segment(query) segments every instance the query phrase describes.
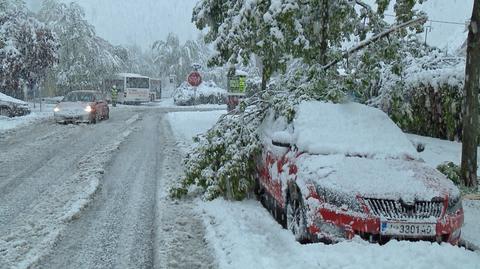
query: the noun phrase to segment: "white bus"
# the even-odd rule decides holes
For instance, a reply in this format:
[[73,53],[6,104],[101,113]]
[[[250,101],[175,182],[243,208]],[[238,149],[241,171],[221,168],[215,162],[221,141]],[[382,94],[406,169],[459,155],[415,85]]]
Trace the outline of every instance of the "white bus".
[[139,104],[143,102],[150,102],[150,78],[142,75],[127,73],[117,73],[113,79],[107,80],[105,82],[105,88],[107,92],[110,92],[113,86],[115,85],[117,89],[118,93],[118,98],[117,102],[124,104]]

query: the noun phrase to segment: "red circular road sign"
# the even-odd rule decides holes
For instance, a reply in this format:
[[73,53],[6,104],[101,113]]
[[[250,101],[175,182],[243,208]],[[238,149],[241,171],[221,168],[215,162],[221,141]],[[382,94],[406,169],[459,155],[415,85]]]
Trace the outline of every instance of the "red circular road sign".
[[187,79],[188,83],[192,86],[195,87],[199,86],[202,82],[202,78],[199,72],[195,71],[190,73]]

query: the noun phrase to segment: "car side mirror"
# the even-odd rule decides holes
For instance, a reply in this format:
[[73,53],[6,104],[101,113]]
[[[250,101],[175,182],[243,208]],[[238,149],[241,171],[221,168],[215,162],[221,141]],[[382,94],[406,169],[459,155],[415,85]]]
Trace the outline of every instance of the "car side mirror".
[[293,143],[292,144],[293,139],[292,134],[286,131],[281,131],[273,133],[272,140],[272,145],[280,147],[291,148]]
[[420,153],[424,151],[425,149],[425,144],[421,143],[419,143],[416,145],[416,149],[418,153]]
[[273,140],[272,141],[272,145],[279,147],[291,148],[291,144],[290,143],[286,143]]

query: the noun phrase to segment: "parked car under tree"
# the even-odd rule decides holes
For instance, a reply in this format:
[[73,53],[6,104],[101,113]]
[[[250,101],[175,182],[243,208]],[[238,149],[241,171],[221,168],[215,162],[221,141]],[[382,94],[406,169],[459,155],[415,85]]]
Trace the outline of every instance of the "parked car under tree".
[[418,240],[458,243],[464,218],[461,197],[458,188],[442,174],[421,160],[412,144],[401,130],[380,110],[355,103],[345,104],[334,104],[318,102],[303,102],[297,108],[294,120],[289,124],[285,118],[269,115],[263,124],[263,150],[257,161],[258,178],[256,191],[262,203],[267,207],[278,222],[293,232],[297,240],[303,242],[319,241],[334,242],[359,236],[367,241],[384,243],[391,239]]
[[23,116],[29,114],[31,111],[27,103],[9,96],[2,93],[0,93],[0,116],[10,117]]
[[62,101],[58,103],[54,110],[54,118],[57,123],[95,123],[105,119],[109,119],[109,109],[108,104],[104,97],[101,93],[94,91],[72,91],[65,96]]

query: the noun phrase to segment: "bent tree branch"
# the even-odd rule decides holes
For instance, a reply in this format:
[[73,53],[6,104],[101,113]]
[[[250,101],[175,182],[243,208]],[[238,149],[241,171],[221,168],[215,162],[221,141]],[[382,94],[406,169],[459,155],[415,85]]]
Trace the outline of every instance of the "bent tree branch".
[[337,64],[339,62],[349,57],[349,55],[361,50],[367,46],[385,37],[394,32],[396,32],[404,28],[410,27],[418,24],[422,24],[426,22],[428,18],[425,16],[421,16],[423,17],[416,18],[401,24],[395,25],[388,29],[368,39],[361,42],[344,53],[339,58],[332,61],[323,67],[324,70],[326,70]]

